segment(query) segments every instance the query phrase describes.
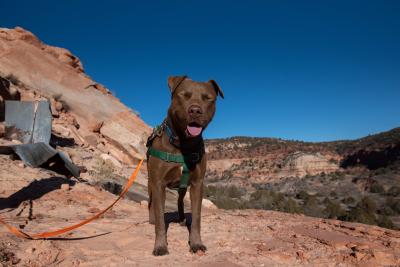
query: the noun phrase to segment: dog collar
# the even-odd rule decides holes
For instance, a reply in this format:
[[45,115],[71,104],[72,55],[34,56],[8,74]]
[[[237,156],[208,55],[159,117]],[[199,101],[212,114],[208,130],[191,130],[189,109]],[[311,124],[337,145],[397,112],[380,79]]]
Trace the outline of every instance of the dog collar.
[[194,151],[186,149],[182,147],[179,139],[173,132],[171,127],[170,127],[167,119],[165,119],[161,125],[154,127],[152,134],[148,138],[146,144],[146,148],[147,146],[149,150],[152,146],[153,140],[157,137],[162,137],[164,131],[167,136],[171,145],[172,145],[181,151],[181,154],[184,158],[188,165],[189,169],[196,164],[201,161],[202,157],[205,152],[204,143],[202,140],[197,150]]

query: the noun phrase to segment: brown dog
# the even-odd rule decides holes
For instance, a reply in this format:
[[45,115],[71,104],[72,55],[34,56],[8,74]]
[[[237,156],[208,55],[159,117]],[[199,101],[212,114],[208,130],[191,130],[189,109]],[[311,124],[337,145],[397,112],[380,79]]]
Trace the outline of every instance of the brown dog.
[[[184,76],[168,77],[168,85],[171,91],[171,104],[168,111],[168,115],[163,124],[154,130],[148,141],[149,150],[154,150],[169,156],[165,158],[159,157],[155,154],[148,153],[148,171],[149,177],[148,181],[149,199],[149,223],[155,223],[155,243],[153,255],[158,256],[168,254],[166,231],[166,227],[164,219],[165,193],[166,187],[172,188],[180,183],[186,168],[189,178],[192,219],[189,237],[190,250],[194,252],[207,250],[203,244],[200,235],[200,222],[203,188],[203,181],[206,169],[206,160],[202,133],[213,118],[216,108],[216,99],[219,94],[223,99],[223,93],[215,81],[211,80],[207,82],[195,82]],[[183,199],[186,192],[186,187],[179,187],[178,209],[180,221],[185,221]],[[183,158],[185,163],[180,163],[169,158]]]

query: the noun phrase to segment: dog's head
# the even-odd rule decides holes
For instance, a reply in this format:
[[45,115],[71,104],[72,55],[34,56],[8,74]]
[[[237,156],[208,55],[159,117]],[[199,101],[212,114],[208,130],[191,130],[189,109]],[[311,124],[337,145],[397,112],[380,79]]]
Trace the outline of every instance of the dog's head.
[[176,129],[180,135],[184,135],[189,138],[192,137],[200,136],[211,121],[215,113],[216,107],[216,100],[219,95],[224,99],[224,94],[216,82],[213,80],[206,82],[199,82],[193,81],[186,76],[172,76],[168,78],[168,85],[170,89],[172,99],[168,114],[172,120]]

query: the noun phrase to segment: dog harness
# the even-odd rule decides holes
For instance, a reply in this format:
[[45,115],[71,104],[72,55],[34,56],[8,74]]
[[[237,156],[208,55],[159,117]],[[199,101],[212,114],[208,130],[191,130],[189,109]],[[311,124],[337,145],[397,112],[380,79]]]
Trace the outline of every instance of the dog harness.
[[148,156],[152,156],[160,159],[167,162],[179,163],[182,167],[182,174],[180,178],[179,187],[173,189],[185,189],[188,187],[189,181],[189,170],[185,162],[184,158],[182,154],[176,154],[163,151],[154,149],[153,147],[149,147],[147,153]]
[[[182,174],[180,178],[179,187],[173,189],[177,190],[181,189],[185,189],[188,187],[190,178],[189,173],[189,169],[183,154],[179,154],[171,153],[159,150],[153,148],[152,145],[153,140],[157,137],[161,137],[163,132],[165,131],[169,139],[169,141],[172,145],[177,146],[177,141],[179,145],[179,139],[175,136],[165,120],[162,124],[155,127],[152,133],[149,137],[146,144],[148,148],[147,153],[147,157],[152,156],[160,159],[167,162],[177,163],[181,164],[182,170]],[[197,152],[193,154],[198,154]],[[199,158],[196,159],[199,160]]]

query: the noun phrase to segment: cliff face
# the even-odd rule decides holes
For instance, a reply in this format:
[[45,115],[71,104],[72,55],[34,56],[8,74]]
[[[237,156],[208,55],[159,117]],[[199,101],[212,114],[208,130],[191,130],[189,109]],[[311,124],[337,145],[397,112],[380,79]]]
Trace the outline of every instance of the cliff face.
[[276,175],[280,178],[287,177],[303,177],[307,175],[316,175],[322,173],[330,173],[339,170],[338,164],[331,162],[325,157],[318,153],[314,154],[307,153],[297,152],[285,158],[283,165],[280,171],[278,171]]
[[375,170],[396,165],[400,162],[400,128],[396,128],[389,131],[353,140],[313,143],[309,142],[294,141],[270,138],[232,137],[233,138],[207,140],[207,146],[209,163],[208,174],[213,179],[218,179],[224,177],[243,177],[248,182],[265,182],[278,181],[282,178],[293,177],[303,178],[307,175],[311,176],[336,172],[342,172],[347,169],[356,168],[367,170]]
[[212,140],[207,140],[207,149],[209,153],[208,170],[209,177],[213,179],[232,177],[243,178],[240,184],[246,184],[278,181],[283,178],[292,177],[297,177],[301,178],[307,175],[315,175],[323,173],[327,174],[333,172],[340,171],[339,161],[343,157],[334,150],[327,148],[319,144],[298,142],[267,138],[236,138]]
[[18,86],[22,94],[22,100],[30,100],[40,97],[45,97],[53,102],[57,101],[65,104],[64,108],[75,118],[78,126],[77,133],[83,143],[101,143],[98,135],[93,132],[100,132],[112,149],[118,151],[114,155],[120,154],[120,160],[130,163],[144,156],[145,152],[144,140],[150,132],[150,127],[109,92],[109,90],[86,75],[80,60],[66,49],[50,46],[43,43],[31,33],[18,27],[14,29],[0,28],[0,76],[10,78],[13,84]]
[[245,208],[269,209],[297,213],[302,213],[310,216],[326,218],[338,218],[342,220],[374,224],[389,228],[400,229],[400,128],[396,128],[389,131],[354,140],[315,143],[268,138],[235,137],[224,139],[207,140],[208,158],[208,168],[206,178],[206,194],[218,207],[228,209]]

